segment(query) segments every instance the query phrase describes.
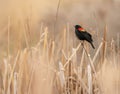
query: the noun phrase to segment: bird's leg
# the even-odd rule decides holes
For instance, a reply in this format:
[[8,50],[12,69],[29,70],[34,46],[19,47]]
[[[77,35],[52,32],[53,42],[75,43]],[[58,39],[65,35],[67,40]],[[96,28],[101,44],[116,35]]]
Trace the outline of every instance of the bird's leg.
[[84,45],[84,39],[81,44],[82,44],[83,47]]

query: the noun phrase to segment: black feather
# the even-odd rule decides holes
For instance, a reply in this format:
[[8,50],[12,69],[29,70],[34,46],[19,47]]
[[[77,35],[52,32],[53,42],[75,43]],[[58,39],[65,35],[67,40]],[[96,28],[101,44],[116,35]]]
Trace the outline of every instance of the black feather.
[[93,43],[92,35],[86,31],[80,31],[79,27],[80,28],[83,28],[79,25],[76,25],[75,28],[75,33],[78,39],[83,40],[85,40],[89,42],[94,49],[96,48],[94,46]]

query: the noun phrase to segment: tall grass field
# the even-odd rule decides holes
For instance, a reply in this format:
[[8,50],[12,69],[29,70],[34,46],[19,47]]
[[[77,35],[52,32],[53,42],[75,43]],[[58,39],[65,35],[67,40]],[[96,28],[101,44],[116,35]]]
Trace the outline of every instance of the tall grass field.
[[[120,21],[119,23],[120,15],[119,11],[120,7],[120,0],[105,0],[107,1],[99,0],[50,0],[0,0],[0,94],[120,94]],[[75,31],[74,27],[76,24],[80,24],[92,35],[95,47],[94,50],[89,43],[85,41],[83,46],[82,41],[78,40],[75,35]]]

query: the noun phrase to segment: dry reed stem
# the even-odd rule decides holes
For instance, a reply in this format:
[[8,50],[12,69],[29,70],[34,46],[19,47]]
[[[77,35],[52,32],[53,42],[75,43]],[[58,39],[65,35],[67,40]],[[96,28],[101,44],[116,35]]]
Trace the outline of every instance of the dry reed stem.
[[77,47],[70,57],[68,59],[66,63],[64,64],[64,68],[68,65],[66,64],[70,64],[69,63],[72,58],[76,53],[79,49],[81,45],[81,43],[79,43]]
[[83,47],[88,58],[90,62],[90,64],[94,73],[95,73],[95,77],[97,78],[97,74],[92,60],[89,53],[87,52],[83,44]]
[[[59,11],[60,6],[61,2],[61,0],[59,0],[58,3],[56,13],[54,25],[54,34],[55,34],[55,30],[56,28],[57,22]],[[54,36],[54,42],[55,40],[55,35]]]
[[[52,41],[52,50],[51,55],[52,57],[50,58],[55,57],[55,52],[54,54],[55,50],[55,43],[56,42]],[[55,63],[55,62],[54,61],[54,63]]]
[[41,34],[43,30],[43,23],[41,23],[40,29],[39,33],[40,31],[40,39],[38,40],[41,40]]
[[105,58],[106,52],[106,41],[107,29],[107,25],[105,25],[105,27],[103,39],[103,57],[102,61],[103,63]]
[[63,36],[62,40],[63,38],[62,43],[63,43],[62,48],[62,52],[63,56],[62,54],[62,60],[60,60],[64,63],[66,59],[67,61],[67,57],[65,53],[66,53],[66,44],[67,46],[66,39],[66,27],[63,31]]
[[45,34],[45,32],[43,32],[40,37],[40,40],[44,38]]
[[62,48],[62,53],[65,59],[67,60],[67,56],[65,54],[64,50]]
[[[28,90],[31,84],[31,82],[30,82],[32,78],[31,74],[32,76],[32,70],[34,66],[34,65],[30,67],[32,68],[27,67],[29,66],[29,62],[32,62],[33,55],[32,57],[31,53],[32,54],[31,50],[27,49],[25,49],[23,53],[23,58],[22,67],[21,65],[22,69],[22,72],[21,70],[22,76],[24,79],[22,79],[26,81],[20,85],[22,85],[21,89],[22,88],[24,91],[25,89],[27,94],[28,92]],[[31,61],[29,61],[30,59]],[[28,57],[29,57],[29,58],[28,59]]]
[[92,91],[92,76],[91,67],[88,63],[87,69],[88,73],[88,82],[89,94],[93,94]]
[[59,77],[62,89],[65,84],[65,80],[64,69],[63,65],[60,61],[59,64]]
[[18,52],[15,59],[13,67],[11,71],[10,77],[8,83],[8,85],[7,94],[10,94],[10,87],[13,76],[16,65],[17,64],[20,52],[19,50]]
[[80,73],[82,76],[82,68],[83,70],[82,66],[83,67],[84,55],[85,57],[84,53],[85,55],[85,50],[83,50],[83,51],[80,63]]
[[27,94],[30,94],[30,92],[32,81],[34,73],[35,70],[37,66],[34,64],[32,68],[32,71],[29,79],[28,88]]
[[88,88],[81,77],[79,75],[78,79],[80,82],[82,86],[82,88],[86,90],[87,92],[88,93],[89,93],[89,89]]
[[7,81],[8,68],[8,64],[6,63],[8,63],[6,59],[4,59],[5,70],[3,78],[3,87],[4,91],[3,89],[4,93],[5,94],[6,93],[7,87],[6,85]]
[[54,48],[55,50],[54,45],[54,41],[50,41],[50,45],[49,43],[50,46],[47,48],[49,48],[48,52],[49,56],[49,58],[48,62],[51,64],[53,60],[52,57],[54,57]]
[[118,51],[117,58],[117,62],[119,62],[120,52],[120,33],[118,33],[117,36],[117,53]]
[[95,63],[95,61],[99,53],[101,48],[102,48],[103,44],[103,42],[101,42],[94,56],[92,60],[93,63]]
[[22,84],[23,84],[21,79],[23,78],[24,66],[26,64],[23,64],[27,62],[23,62],[26,60],[27,54],[27,49],[24,49],[24,51],[21,51],[20,56],[19,63],[20,61],[19,66],[20,67],[18,71],[18,77],[19,75],[18,80],[18,85],[19,83],[18,88],[18,94],[21,94],[22,93],[21,89],[22,91]]
[[113,46],[112,52],[113,62],[115,66],[116,67],[117,67],[116,63],[116,59],[115,46],[115,42],[112,38],[113,44],[112,48]]
[[25,30],[22,32],[24,32],[24,36],[27,48],[29,48],[29,45],[27,35]]
[[66,37],[67,45],[66,44],[67,48],[66,51],[67,49],[67,57],[69,57],[70,53],[69,49],[70,51],[70,44],[69,46],[70,42],[70,36],[69,27],[69,23],[67,23],[66,30],[67,37],[66,35],[67,39]]
[[47,43],[48,34],[48,30],[46,26],[45,30],[44,43],[44,48],[43,46],[44,52],[46,51],[48,42]]
[[118,33],[117,36],[117,50],[119,53],[120,45],[120,33]]
[[30,45],[32,43],[31,36],[31,31],[30,27],[31,29],[30,24],[30,18],[27,17],[25,24],[25,27],[26,35],[28,35]]
[[17,94],[18,89],[18,85],[17,80],[18,76],[16,72],[14,74],[14,94]]
[[62,47],[65,51],[67,47],[66,48],[67,42],[66,44],[67,40],[66,42],[66,36],[67,34],[66,29],[64,29],[63,34],[63,43]]

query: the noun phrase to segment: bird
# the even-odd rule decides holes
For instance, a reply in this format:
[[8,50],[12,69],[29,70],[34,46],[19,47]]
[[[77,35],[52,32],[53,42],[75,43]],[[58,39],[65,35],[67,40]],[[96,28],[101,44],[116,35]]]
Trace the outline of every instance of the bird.
[[75,33],[78,39],[84,41],[85,40],[90,43],[93,49],[95,49],[95,45],[94,47],[93,42],[92,35],[86,31],[83,27],[79,25],[75,25]]

